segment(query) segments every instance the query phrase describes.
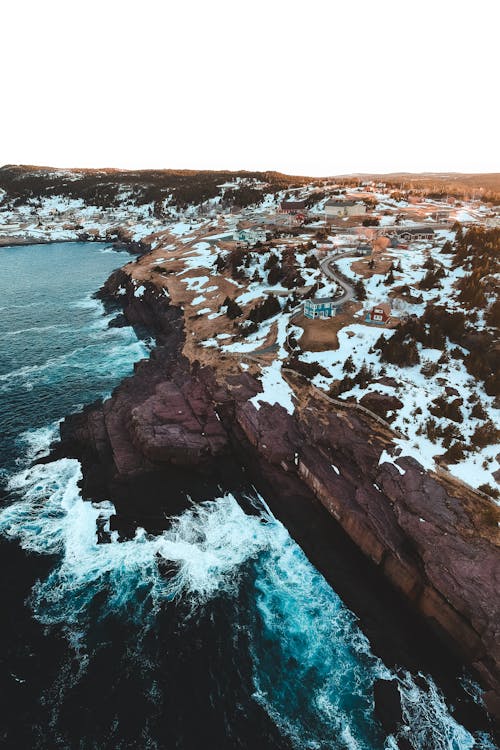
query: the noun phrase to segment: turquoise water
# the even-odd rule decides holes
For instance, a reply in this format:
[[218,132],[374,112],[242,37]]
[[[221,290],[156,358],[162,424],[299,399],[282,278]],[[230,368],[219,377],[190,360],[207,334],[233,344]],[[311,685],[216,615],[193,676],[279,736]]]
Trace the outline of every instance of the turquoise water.
[[[13,615],[2,631],[5,694],[12,703],[4,735],[11,746],[49,748],[299,748],[319,750],[382,750],[396,747],[394,738],[384,738],[373,713],[373,680],[393,675],[371,650],[354,617],[255,493],[249,492],[259,513],[249,516],[229,493],[186,510],[163,534],[153,537],[140,530],[132,541],[120,542],[112,532],[108,544],[97,544],[97,524],[108,530],[113,504],[84,502],[79,493],[80,465],[72,458],[29,468],[30,459],[46,450],[64,414],[110,391],[148,351],[130,329],[107,329],[109,317],[90,295],[125,258],[100,246],[77,243],[0,250],[3,335],[0,350],[0,395],[2,399],[2,467],[10,496],[0,515],[1,551],[12,577],[1,593]],[[424,692],[408,674],[398,675],[408,733],[418,750],[470,750],[475,739],[453,719],[432,680]],[[158,571],[158,561],[170,561],[174,572],[167,578]]]
[[23,449],[18,437],[28,430],[32,450],[36,451],[37,440],[44,441],[57,420],[108,392],[131,372],[133,363],[149,353],[130,328],[107,328],[111,316],[105,316],[102,304],[91,297],[113,270],[133,257],[127,254],[114,252],[101,243],[55,243],[48,245],[0,248],[0,318],[2,322],[2,344],[0,350],[0,398],[3,406],[1,423],[3,439],[0,451],[0,462],[4,467],[11,467]]

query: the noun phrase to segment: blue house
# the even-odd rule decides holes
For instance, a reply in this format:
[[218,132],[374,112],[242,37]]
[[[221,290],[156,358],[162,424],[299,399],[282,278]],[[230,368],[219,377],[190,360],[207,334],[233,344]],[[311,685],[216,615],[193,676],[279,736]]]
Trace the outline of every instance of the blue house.
[[336,313],[336,308],[331,298],[314,298],[312,299],[307,299],[304,304],[304,316],[311,319],[318,318],[325,319],[333,317]]

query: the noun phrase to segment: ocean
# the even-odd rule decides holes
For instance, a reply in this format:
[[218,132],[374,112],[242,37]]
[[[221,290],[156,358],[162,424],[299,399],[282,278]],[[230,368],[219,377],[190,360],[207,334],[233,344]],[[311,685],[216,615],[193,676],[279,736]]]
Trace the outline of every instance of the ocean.
[[[464,750],[495,747],[485,734],[474,736],[453,718],[445,700],[431,678],[416,681],[408,671],[393,672],[374,654],[355,617],[251,486],[245,499],[255,511],[249,515],[229,491],[189,507],[160,535],[152,536],[141,530],[131,540],[121,541],[108,527],[113,503],[83,501],[79,493],[80,465],[74,458],[43,464],[32,463],[46,453],[63,416],[109,393],[149,351],[150,343],[138,339],[131,328],[108,328],[111,316],[92,295],[112,271],[131,258],[99,243],[58,243],[0,249],[0,308],[2,335],[0,342],[0,458],[3,505],[0,511],[0,554],[2,574],[0,746],[8,748],[151,749],[173,750],[285,748],[316,750],[395,750],[397,740],[385,737],[374,714],[373,687],[376,678],[397,678],[402,699],[405,733],[417,750]],[[107,531],[107,543],[98,543],[97,528]]]

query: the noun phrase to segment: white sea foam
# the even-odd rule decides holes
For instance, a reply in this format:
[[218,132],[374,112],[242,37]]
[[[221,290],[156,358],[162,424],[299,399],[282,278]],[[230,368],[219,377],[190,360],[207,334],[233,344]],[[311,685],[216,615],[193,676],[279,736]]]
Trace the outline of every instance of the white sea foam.
[[443,697],[433,681],[429,678],[424,679],[429,689],[424,690],[415,683],[410,674],[406,673],[400,680],[400,691],[404,721],[410,730],[411,742],[418,749],[432,748],[434,750],[471,750],[476,747],[474,737],[462,726],[456,722],[449,712]]
[[57,420],[48,425],[28,430],[20,434],[18,439],[20,444],[24,448],[23,455],[18,458],[18,463],[24,464],[33,462],[48,454],[50,445],[58,437],[59,427],[61,420]]
[[[255,577],[248,628],[256,699],[297,748],[349,748],[367,750],[382,746],[373,717],[373,683],[376,677],[395,677],[372,653],[355,619],[282,526],[263,505],[261,515],[246,515],[232,495],[195,505],[176,518],[168,530],[153,538],[140,529],[132,540],[119,542],[115,533],[110,543],[98,544],[96,530],[99,517],[106,527],[114,510],[111,503],[93,504],[82,500],[77,486],[82,473],[75,459],[66,459],[28,469],[12,477],[8,487],[21,498],[0,512],[0,533],[19,540],[22,547],[33,552],[59,555],[52,573],[34,587],[31,601],[35,615],[44,624],[69,625],[69,632],[81,637],[97,594],[105,594],[105,602],[91,612],[93,618],[119,612],[147,628],[159,608],[179,599],[196,609],[217,595],[236,596],[247,563],[252,561]],[[414,747],[438,750],[472,750],[473,737],[452,718],[441,695],[431,680],[427,692],[416,685],[409,674],[399,679],[404,716]],[[174,564],[175,573],[168,578],[161,573],[158,563],[161,558]],[[395,747],[394,740],[388,738],[385,748]]]
[[[165,600],[181,597],[195,608],[222,591],[228,594],[237,592],[241,564],[270,544],[272,533],[269,526],[278,522],[265,523],[258,517],[246,515],[231,495],[197,505],[173,520],[171,527],[159,536],[151,537],[140,529],[132,541],[118,542],[115,536],[110,544],[97,544],[96,525],[98,517],[108,520],[113,511],[112,505],[96,506],[82,500],[77,485],[81,475],[79,462],[72,459],[62,459],[51,464],[33,467],[17,474],[9,481],[8,489],[22,494],[22,499],[5,508],[0,515],[0,530],[4,535],[18,539],[23,548],[40,553],[61,555],[60,561],[47,580],[36,585],[33,596],[35,615],[44,622],[76,622],[84,615],[94,596],[105,587],[108,592],[107,610],[138,608],[143,612],[153,611]],[[168,579],[162,577],[158,568],[158,556],[174,563],[178,573]]]
[[51,324],[53,325],[38,326],[34,326],[6,332],[3,335],[8,337],[21,335],[25,333],[44,332],[56,329],[68,331],[72,330],[71,327],[65,324]]

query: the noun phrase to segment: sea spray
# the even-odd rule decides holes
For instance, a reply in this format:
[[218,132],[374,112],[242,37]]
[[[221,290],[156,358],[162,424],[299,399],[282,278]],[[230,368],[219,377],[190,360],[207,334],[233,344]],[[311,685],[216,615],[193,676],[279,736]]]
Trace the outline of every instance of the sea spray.
[[[196,505],[171,521],[170,528],[154,538],[139,528],[133,540],[119,542],[115,532],[109,544],[99,544],[96,532],[98,518],[104,525],[115,510],[110,503],[93,504],[82,500],[78,487],[81,471],[79,462],[73,459],[62,459],[49,464],[38,465],[20,472],[9,480],[8,490],[21,494],[21,499],[5,508],[0,514],[0,533],[17,539],[23,548],[32,552],[60,555],[59,563],[46,581],[37,584],[33,593],[34,614],[46,624],[77,622],[86,614],[94,596],[104,588],[107,592],[106,611],[120,610],[132,617],[141,619],[152,614],[164,600],[180,598],[191,607],[199,606],[221,591],[228,595],[236,595],[241,565],[272,543],[273,533],[269,527],[279,525],[273,518],[246,515],[231,495]],[[176,573],[168,578],[162,575],[158,563],[162,558],[174,564]]]
[[[63,459],[24,470],[12,477],[7,488],[19,498],[0,512],[0,533],[18,540],[24,549],[41,554],[57,555],[57,562],[48,577],[34,585],[31,602],[36,619],[46,625],[63,627],[78,659],[78,680],[86,667],[85,632],[110,616],[119,616],[143,631],[154,627],[161,608],[182,604],[177,615],[187,617],[217,597],[232,598],[237,608],[242,586],[247,588],[247,608],[241,612],[238,627],[246,628],[253,667],[254,697],[296,748],[381,750],[385,745],[373,713],[373,683],[377,677],[395,678],[373,654],[354,617],[277,520],[263,507],[259,515],[247,515],[231,494],[195,505],[171,520],[170,528],[154,537],[139,529],[132,540],[120,542],[116,533],[111,533],[109,543],[98,543],[96,524],[107,525],[114,509],[111,503],[94,504],[82,500],[77,484],[82,475],[78,460]],[[431,746],[437,750],[471,750],[474,738],[450,716],[441,694],[430,680],[427,692],[416,685],[409,674],[398,678],[406,727],[417,750]],[[162,575],[162,561],[173,563],[169,576]]]

